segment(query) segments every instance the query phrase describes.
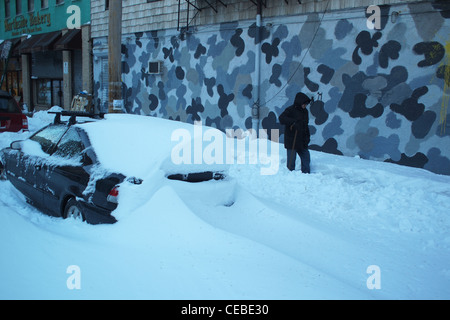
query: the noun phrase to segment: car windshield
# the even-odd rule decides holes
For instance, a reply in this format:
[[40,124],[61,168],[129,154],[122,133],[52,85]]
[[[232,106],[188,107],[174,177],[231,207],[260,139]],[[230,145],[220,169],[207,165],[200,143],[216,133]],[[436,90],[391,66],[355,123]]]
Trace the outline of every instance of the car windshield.
[[20,109],[18,107],[13,98],[8,97],[0,96],[0,113],[21,113]]
[[67,126],[63,125],[51,125],[38,132],[29,139],[36,142],[37,142],[41,145],[42,151],[48,154],[51,154],[60,140],[62,136],[67,130]]

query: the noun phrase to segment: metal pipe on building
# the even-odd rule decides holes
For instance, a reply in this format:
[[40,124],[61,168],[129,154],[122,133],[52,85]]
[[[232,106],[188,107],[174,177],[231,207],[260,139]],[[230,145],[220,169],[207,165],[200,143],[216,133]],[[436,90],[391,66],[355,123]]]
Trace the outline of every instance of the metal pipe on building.
[[261,0],[257,0],[257,4],[256,27],[256,38],[255,36],[256,46],[255,70],[256,90],[256,100],[252,108],[252,128],[258,135],[259,129],[259,111],[261,91],[260,87],[261,79],[260,71],[261,65],[261,37],[262,15],[262,5]]

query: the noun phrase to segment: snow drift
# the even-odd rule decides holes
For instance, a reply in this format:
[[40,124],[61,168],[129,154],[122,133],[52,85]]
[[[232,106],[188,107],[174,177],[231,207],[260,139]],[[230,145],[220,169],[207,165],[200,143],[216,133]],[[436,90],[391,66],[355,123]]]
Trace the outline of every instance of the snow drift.
[[[159,170],[145,169],[145,163],[139,168],[126,166],[130,158],[142,157],[132,151],[149,155],[150,150],[141,150],[142,144],[150,138],[155,145],[170,148],[156,137],[145,137],[143,132],[133,132],[136,138],[128,153],[113,151],[121,139],[119,133],[103,151],[111,156],[111,167],[122,165],[129,175],[143,175],[147,177],[140,186],[125,182],[121,187],[119,205],[115,213],[119,221],[113,225],[92,226],[79,222],[48,217],[27,204],[23,196],[7,181],[0,181],[0,278],[2,299],[450,299],[450,217],[450,177],[437,175],[423,170],[376,162],[312,152],[312,175],[287,171],[285,151],[281,145],[271,146],[271,150],[278,150],[279,170],[275,175],[261,175],[262,163],[236,163],[229,165],[229,177],[223,181],[209,181],[196,184],[168,180]],[[0,146],[7,146],[11,141],[26,138],[30,133],[0,134]],[[39,113],[29,119],[31,131],[52,118],[45,114]],[[74,275],[72,270],[78,270],[79,289],[68,284]],[[131,122],[122,124],[121,130],[133,130]],[[153,158],[163,165],[167,158]]]

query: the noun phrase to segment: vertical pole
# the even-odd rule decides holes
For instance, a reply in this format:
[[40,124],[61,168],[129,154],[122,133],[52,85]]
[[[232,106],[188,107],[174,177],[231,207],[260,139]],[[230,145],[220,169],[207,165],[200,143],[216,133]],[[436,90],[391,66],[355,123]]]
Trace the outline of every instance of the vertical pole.
[[108,113],[122,112],[114,107],[114,101],[122,101],[121,64],[121,46],[122,24],[122,0],[109,1],[109,23],[108,46],[108,60],[109,82],[109,94]]
[[93,90],[93,86],[92,57],[92,45],[90,39],[91,39],[90,30],[91,32],[90,25],[85,25],[81,27],[82,37],[82,73],[83,85],[82,89],[88,92],[88,94],[92,94]]
[[191,2],[187,1],[187,22],[186,31],[190,30],[189,29],[189,15],[190,3]]
[[[62,104],[58,105],[66,110],[71,110],[71,105],[73,97],[73,76],[72,57],[72,52],[68,50],[64,50],[62,53],[63,61],[63,88],[61,88],[63,95]],[[70,31],[66,30],[63,30],[62,33],[64,35]]]
[[66,110],[70,110],[73,97],[73,72],[72,55],[72,51],[64,50],[62,54],[63,58],[63,108]]
[[24,104],[30,112],[34,110],[32,95],[32,91],[31,70],[31,55],[27,54],[21,54],[22,72],[22,76],[23,98],[23,102]]
[[252,108],[252,127],[258,135],[259,131],[259,119],[260,91],[261,75],[260,77],[261,57],[261,23],[262,7],[261,0],[257,0],[257,4],[256,27],[256,39],[255,37],[256,45],[256,57],[255,61],[256,67],[255,65],[256,89],[256,101]]
[[178,12],[177,27],[177,31],[181,30],[180,29],[180,11],[181,7],[180,9],[181,4],[180,1],[182,0],[178,0]]

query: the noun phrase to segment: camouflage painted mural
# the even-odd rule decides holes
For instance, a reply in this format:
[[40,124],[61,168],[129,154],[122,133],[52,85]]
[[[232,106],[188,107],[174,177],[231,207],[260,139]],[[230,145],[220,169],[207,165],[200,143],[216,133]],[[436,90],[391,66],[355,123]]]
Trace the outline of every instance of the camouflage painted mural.
[[[126,112],[167,118],[187,122],[202,121],[203,124],[221,129],[234,128],[248,129],[252,127],[252,107],[259,107],[259,125],[265,129],[285,129],[279,124],[278,116],[292,103],[296,93],[300,91],[316,99],[310,108],[311,149],[336,154],[390,162],[421,168],[440,174],[450,174],[450,123],[448,107],[450,92],[450,12],[447,4],[424,3],[396,6],[381,6],[380,28],[369,28],[367,24],[368,15],[365,10],[264,19],[259,42],[256,36],[256,24],[252,21],[234,22],[179,31],[169,30],[123,35],[122,46],[123,96]],[[102,86],[107,38],[94,39],[94,63],[95,91],[98,109],[105,109]],[[151,74],[148,70],[148,61],[162,61],[162,74]],[[258,50],[260,54],[260,98],[257,97],[257,72]]]

